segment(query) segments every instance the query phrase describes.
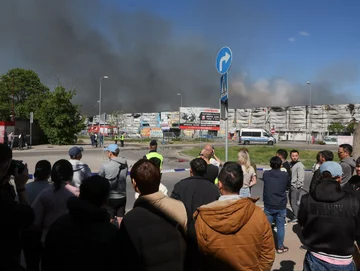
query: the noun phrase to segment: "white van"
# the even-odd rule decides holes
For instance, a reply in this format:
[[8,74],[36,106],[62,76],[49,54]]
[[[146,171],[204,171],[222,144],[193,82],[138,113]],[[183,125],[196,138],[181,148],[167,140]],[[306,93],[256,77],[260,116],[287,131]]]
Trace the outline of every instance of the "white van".
[[248,128],[244,128],[246,129],[241,129],[239,132],[239,142],[237,143],[247,145],[251,143],[258,144],[265,144],[272,145],[276,143],[276,139],[267,131],[263,129],[259,129],[253,128],[254,129]]

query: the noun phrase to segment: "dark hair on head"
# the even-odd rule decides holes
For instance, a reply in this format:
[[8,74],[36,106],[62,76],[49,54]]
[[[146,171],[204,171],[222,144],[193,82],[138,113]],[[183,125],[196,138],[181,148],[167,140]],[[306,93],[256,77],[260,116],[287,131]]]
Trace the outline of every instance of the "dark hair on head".
[[141,159],[135,163],[132,168],[130,174],[131,179],[135,180],[137,186],[141,193],[142,194],[149,194],[157,192],[159,188],[161,176],[160,175],[160,168],[158,167],[152,162],[146,159]]
[[282,157],[282,158],[286,160],[288,155],[288,152],[284,149],[278,149],[276,153]]
[[360,176],[354,175],[356,176],[352,176],[349,181],[348,184],[349,182],[350,187],[354,190],[356,190],[360,188]]
[[294,149],[290,151],[290,155],[291,157],[292,153],[295,153],[299,154],[299,151],[295,149]]
[[238,163],[234,162],[226,162],[223,166],[222,170],[221,170],[218,178],[221,183],[226,191],[233,193],[239,193],[239,192],[243,185],[243,173],[242,168]]
[[190,166],[193,174],[195,176],[204,176],[207,170],[207,164],[203,159],[199,158],[195,158],[190,162]]
[[329,171],[325,171],[322,173],[322,177],[323,179],[326,178],[334,179],[334,178],[330,172]]
[[351,156],[353,151],[353,147],[349,144],[342,144],[338,146],[341,148],[343,148],[344,152],[346,152],[350,155],[348,156]]
[[114,151],[116,152],[111,152],[114,156],[118,156],[120,152],[120,149],[118,148]]
[[156,157],[153,157],[147,160],[151,161],[155,166],[157,166],[160,170],[161,164],[161,160],[160,159]]
[[323,156],[323,152],[321,151],[319,151],[316,156],[316,160],[318,164],[320,161],[320,157]]
[[51,173],[51,163],[47,160],[41,160],[37,162],[35,167],[34,178],[42,180],[47,180],[49,177]]
[[105,178],[98,175],[94,175],[82,181],[81,185],[80,186],[80,192],[79,199],[87,201],[96,206],[100,207],[105,203],[108,198],[110,190],[110,186],[109,181]]
[[359,156],[356,160],[356,166],[358,166],[359,165],[360,167],[360,158]]
[[334,155],[334,153],[332,151],[328,150],[323,150],[321,153],[322,156],[324,157],[325,161],[333,161]]
[[282,164],[282,161],[280,157],[276,156],[275,156],[271,158],[270,161],[270,167],[273,169],[280,169]]
[[68,160],[62,159],[54,163],[51,172],[51,179],[54,184],[55,191],[58,191],[61,187],[61,185],[67,181],[72,181],[73,175],[73,169],[71,164]]
[[12,159],[12,149],[6,144],[0,144],[0,163],[3,163],[7,162],[7,161]]

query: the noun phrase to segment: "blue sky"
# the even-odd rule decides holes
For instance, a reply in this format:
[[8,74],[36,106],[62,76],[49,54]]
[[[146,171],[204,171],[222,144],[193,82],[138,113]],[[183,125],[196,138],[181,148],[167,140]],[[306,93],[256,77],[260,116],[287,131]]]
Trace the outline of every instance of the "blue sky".
[[360,1],[327,1],[323,0],[309,1],[256,1],[217,1],[213,0],[203,1],[161,1],[131,0],[125,1],[107,0],[118,4],[120,9],[132,12],[140,10],[156,14],[172,22],[174,35],[180,39],[192,37],[206,41],[208,47],[214,50],[214,59],[218,48],[225,45],[230,46],[234,54],[232,69],[232,73],[246,73],[253,80],[264,78],[281,78],[301,84],[309,80],[313,82],[324,80],[328,80],[335,85],[335,91],[340,92],[350,90],[360,94],[358,68],[360,60]]

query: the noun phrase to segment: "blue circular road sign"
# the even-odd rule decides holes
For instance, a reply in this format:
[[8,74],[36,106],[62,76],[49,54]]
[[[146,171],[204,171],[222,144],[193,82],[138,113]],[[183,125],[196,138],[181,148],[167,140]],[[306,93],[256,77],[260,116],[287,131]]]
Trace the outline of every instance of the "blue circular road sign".
[[219,73],[223,75],[224,74],[228,72],[231,66],[232,58],[232,52],[230,48],[228,47],[225,47],[221,48],[217,55],[216,60],[216,68]]

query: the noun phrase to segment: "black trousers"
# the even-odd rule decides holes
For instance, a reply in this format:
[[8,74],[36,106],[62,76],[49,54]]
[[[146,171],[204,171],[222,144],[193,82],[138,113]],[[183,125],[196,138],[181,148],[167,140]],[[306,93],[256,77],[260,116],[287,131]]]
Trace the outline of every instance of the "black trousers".
[[126,197],[118,199],[110,199],[108,200],[107,209],[111,219],[115,217],[115,216],[119,217],[123,217],[125,214],[126,201]]
[[21,237],[22,241],[22,245],[27,268],[27,271],[39,271],[40,269],[40,262],[43,249],[42,242],[41,244],[41,239],[42,231],[37,231],[27,230],[22,232]]
[[124,147],[124,140],[120,140],[121,144],[121,147]]

